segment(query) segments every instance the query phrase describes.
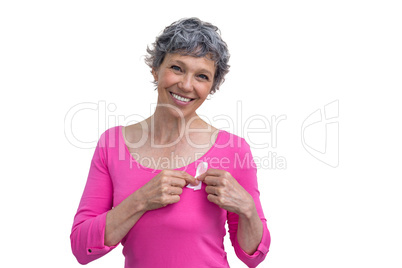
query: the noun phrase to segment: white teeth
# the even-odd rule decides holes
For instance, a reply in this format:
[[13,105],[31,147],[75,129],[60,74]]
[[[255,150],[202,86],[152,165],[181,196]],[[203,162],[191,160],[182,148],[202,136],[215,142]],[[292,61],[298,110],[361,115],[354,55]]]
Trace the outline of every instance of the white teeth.
[[192,99],[189,98],[185,98],[180,96],[173,93],[172,92],[173,97],[181,101],[188,102]]

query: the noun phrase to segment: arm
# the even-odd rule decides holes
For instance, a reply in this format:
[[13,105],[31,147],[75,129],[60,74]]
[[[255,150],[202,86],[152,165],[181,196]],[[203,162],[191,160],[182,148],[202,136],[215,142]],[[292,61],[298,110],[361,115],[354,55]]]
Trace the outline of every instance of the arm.
[[112,182],[106,165],[105,138],[104,132],[98,143],[93,156],[86,184],[74,221],[70,237],[72,250],[78,262],[82,264],[86,264],[104,255],[115,247],[109,247],[104,245],[104,235],[107,212],[112,208],[113,188]]
[[228,212],[228,223],[230,239],[234,248],[237,257],[249,267],[255,267],[264,260],[269,250],[270,242],[271,239],[264,216],[261,211],[257,211],[253,213],[252,218],[242,215],[237,214],[232,212]]
[[264,260],[266,256],[269,251],[270,241],[270,234],[267,228],[265,220],[262,224],[263,231],[261,239],[253,253],[247,252],[243,250],[243,246],[239,244],[240,239],[238,238],[241,231],[241,225],[240,221],[236,221],[236,219],[239,219],[238,215],[229,215],[231,213],[228,213],[228,218],[229,231],[230,239],[234,248],[236,254],[239,259],[249,267],[256,267]]
[[138,191],[136,191],[117,206],[113,209],[108,212],[106,216],[106,220],[105,235],[104,242],[106,246],[113,246],[118,244],[136,223],[141,217],[145,212],[143,203],[138,196]]
[[90,170],[85,188],[74,222],[70,237],[72,250],[79,263],[86,264],[101,257],[116,247],[121,240],[130,230],[146,211],[166,206],[179,201],[182,188],[188,183],[198,184],[194,177],[183,171],[171,170],[165,170],[161,172],[145,185],[129,196],[113,209],[113,185],[108,171],[106,158],[107,152],[103,143],[106,139],[103,134],[100,139],[96,148],[91,164]]
[[[244,189],[230,173],[223,170],[215,169],[209,169],[198,178],[207,184],[205,191],[208,193],[207,199],[211,202],[228,211],[228,223],[230,239],[234,248],[236,254],[240,260],[250,267],[255,267],[264,260],[269,250],[270,242],[270,236],[259,199],[259,193],[256,187],[250,187],[250,184],[245,185]],[[236,175],[249,175],[245,168],[245,171]],[[251,177],[246,176],[242,178],[250,179]]]
[[253,200],[250,195],[251,202],[248,209],[238,214],[237,239],[240,246],[243,251],[250,255],[254,254],[258,247],[262,239],[263,231],[263,225],[261,220],[255,207]]
[[[233,173],[236,179],[227,171],[218,169],[209,169],[197,178],[207,184],[205,189],[208,194],[207,198],[211,202],[228,211],[228,222],[230,238],[238,258],[250,267],[255,267],[264,260],[269,249],[270,243],[270,235],[266,223],[259,198],[259,193],[257,183],[257,170],[248,145],[243,138],[243,145],[240,151],[236,152],[239,159],[234,160],[235,169]],[[241,163],[237,162],[240,158]]]
[[258,188],[257,177],[257,169],[253,159],[250,147],[244,139],[242,139],[242,148],[239,155],[243,165],[237,170],[236,175],[237,180],[248,193],[250,198],[244,199],[249,201],[244,203],[251,203],[245,208],[249,208],[238,213],[228,212],[228,223],[230,239],[234,248],[236,254],[240,260],[241,260],[250,267],[255,267],[264,260],[269,250],[271,239],[270,235],[264,215],[259,197],[260,195]]

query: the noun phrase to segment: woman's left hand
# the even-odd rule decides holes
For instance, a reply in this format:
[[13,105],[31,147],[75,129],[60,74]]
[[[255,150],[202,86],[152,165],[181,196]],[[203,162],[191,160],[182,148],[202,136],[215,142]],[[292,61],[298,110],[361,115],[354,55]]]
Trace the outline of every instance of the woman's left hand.
[[208,193],[208,197],[207,197],[209,201],[228,211],[233,212],[239,215],[246,215],[255,209],[254,201],[250,194],[242,187],[230,173],[224,170],[216,169],[209,169],[197,178],[199,180],[206,184],[206,192]]

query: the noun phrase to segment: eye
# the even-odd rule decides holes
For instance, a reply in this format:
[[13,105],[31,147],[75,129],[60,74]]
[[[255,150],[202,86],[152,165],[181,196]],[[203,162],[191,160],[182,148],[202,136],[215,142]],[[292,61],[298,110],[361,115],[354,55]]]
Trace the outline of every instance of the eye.
[[171,70],[172,69],[176,71],[181,71],[181,68],[178,66],[175,65],[171,66]]
[[203,74],[199,75],[200,78],[204,80],[208,80],[207,81],[209,80],[208,76],[207,76]]

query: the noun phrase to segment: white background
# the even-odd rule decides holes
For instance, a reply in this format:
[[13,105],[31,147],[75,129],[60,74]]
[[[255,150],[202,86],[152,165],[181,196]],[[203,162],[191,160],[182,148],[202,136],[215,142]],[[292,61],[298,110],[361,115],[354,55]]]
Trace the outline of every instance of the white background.
[[[265,157],[269,150],[286,159],[286,169],[262,168],[258,171],[261,198],[272,237],[272,243],[267,259],[258,267],[401,267],[402,238],[401,197],[401,110],[400,97],[402,64],[401,9],[395,1],[242,1],[179,1],[2,1],[0,5],[1,173],[1,267],[80,267],[71,252],[69,238],[72,223],[89,169],[93,149],[77,148],[65,137],[65,116],[73,106],[85,102],[97,104],[101,101],[116,106],[115,112],[105,111],[110,118],[133,115],[148,117],[151,113],[150,104],[157,101],[149,71],[143,60],[146,48],[167,25],[181,18],[195,16],[219,26],[231,53],[231,71],[221,89],[199,109],[199,113],[211,119],[217,114],[225,114],[234,118],[238,111],[237,102],[241,101],[243,119],[258,115],[266,117],[285,115],[287,119],[278,123],[276,148],[252,149],[255,157]],[[301,124],[312,112],[335,100],[339,100],[339,166],[334,168],[312,157],[301,144]],[[97,111],[87,111],[76,115],[71,126],[77,138],[83,141],[96,141],[99,135]],[[124,267],[120,248],[92,263],[88,267]],[[235,256],[230,245],[225,241],[231,267],[245,267]],[[272,141],[270,134],[255,134],[253,139],[261,143]],[[241,125],[232,132],[243,137]],[[106,122],[109,128],[119,123],[112,120]],[[211,123],[222,128],[221,122]]]

